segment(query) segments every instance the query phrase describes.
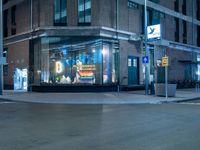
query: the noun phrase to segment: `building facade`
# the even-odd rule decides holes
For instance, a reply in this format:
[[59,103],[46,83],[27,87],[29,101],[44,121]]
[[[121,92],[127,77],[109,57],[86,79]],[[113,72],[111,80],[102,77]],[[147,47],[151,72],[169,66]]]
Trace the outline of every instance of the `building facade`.
[[[144,85],[145,75],[145,65],[141,62],[144,55],[144,0],[44,0],[4,0],[4,55],[7,59],[7,63],[4,67],[4,83],[6,88],[14,88],[19,89],[28,86],[29,89],[41,91],[45,89],[52,89],[56,87],[62,87],[62,90],[67,89],[82,89],[87,87],[94,88],[105,87],[130,86]],[[198,74],[200,74],[200,66],[198,65],[200,48],[200,0],[172,0],[168,1],[164,0],[147,0],[147,18],[148,26],[160,24],[161,28],[161,38],[148,40],[148,48],[149,61],[148,68],[150,81],[160,82],[164,82],[164,69],[158,65],[159,60],[165,55],[169,55],[169,82],[179,82],[190,81],[199,79]],[[111,89],[116,90],[116,88]]]

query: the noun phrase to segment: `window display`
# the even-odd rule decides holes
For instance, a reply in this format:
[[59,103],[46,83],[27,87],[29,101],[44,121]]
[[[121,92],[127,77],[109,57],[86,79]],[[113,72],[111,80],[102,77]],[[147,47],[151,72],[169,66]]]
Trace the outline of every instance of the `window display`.
[[17,91],[27,91],[28,83],[27,85],[28,77],[28,71],[25,67],[25,69],[22,69],[16,68],[14,72],[14,81],[13,79],[14,83],[14,90]]
[[43,38],[41,44],[42,49],[41,50],[41,66],[36,70],[41,70],[40,77],[41,83],[50,84],[57,84],[76,85],[83,84],[96,85],[109,84],[113,84],[117,83],[117,72],[116,68],[117,66],[115,61],[117,56],[117,51],[113,48],[112,43],[106,42],[105,44],[102,40],[90,41],[86,41],[75,43],[66,44],[66,41],[58,38]]

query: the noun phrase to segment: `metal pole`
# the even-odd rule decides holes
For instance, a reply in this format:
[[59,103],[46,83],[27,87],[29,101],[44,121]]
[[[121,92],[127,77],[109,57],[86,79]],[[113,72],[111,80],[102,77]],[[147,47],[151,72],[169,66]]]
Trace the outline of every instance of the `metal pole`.
[[166,99],[168,99],[168,67],[166,65],[165,70],[165,89],[166,95]]
[[[116,0],[116,35],[118,41],[118,37],[119,23],[119,0]],[[118,84],[117,88],[118,94],[120,91],[120,83],[121,85],[120,78],[120,65],[121,67],[120,62],[120,47],[119,45],[118,54],[118,64],[119,62],[118,67]]]
[[3,10],[2,6],[3,8],[2,4],[2,0],[0,0],[0,62],[1,60],[0,65],[0,95],[3,95],[3,63],[2,65],[3,61],[2,63],[3,53]]
[[[30,16],[31,17],[30,19],[31,29],[31,33],[33,30],[33,1],[32,0],[30,1],[31,3]],[[32,36],[31,37],[32,39]]]
[[[192,46],[194,46],[194,0],[192,0]],[[192,49],[192,57],[193,55],[193,47]]]
[[[147,47],[147,0],[145,0],[144,14],[145,14],[144,18],[145,26],[144,24],[145,38],[145,56],[148,56]],[[145,64],[145,94],[148,95],[149,93],[149,86],[148,88],[149,84],[149,80],[148,77],[149,79],[148,64]]]

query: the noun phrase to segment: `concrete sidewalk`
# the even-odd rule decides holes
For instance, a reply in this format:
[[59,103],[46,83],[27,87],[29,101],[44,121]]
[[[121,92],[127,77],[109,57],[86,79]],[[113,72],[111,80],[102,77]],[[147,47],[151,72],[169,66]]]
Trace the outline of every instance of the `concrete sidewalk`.
[[176,96],[177,97],[172,97],[167,99],[164,97],[157,97],[153,95],[147,95],[149,96],[144,95],[144,91],[121,92],[119,93],[114,92],[104,93],[39,93],[29,92],[31,93],[22,92],[4,91],[4,95],[0,97],[0,99],[5,100],[17,101],[22,102],[46,103],[59,104],[157,104],[171,102],[185,101],[197,99],[200,99],[200,92],[195,92],[195,89],[186,89],[182,90],[178,90]]

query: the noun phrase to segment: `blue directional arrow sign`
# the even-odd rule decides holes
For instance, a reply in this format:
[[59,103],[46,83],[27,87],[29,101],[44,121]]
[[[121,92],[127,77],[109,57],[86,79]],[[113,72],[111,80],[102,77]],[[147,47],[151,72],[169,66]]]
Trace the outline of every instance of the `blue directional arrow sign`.
[[142,63],[144,64],[148,64],[149,62],[149,57],[148,56],[144,56],[143,58],[142,56]]

